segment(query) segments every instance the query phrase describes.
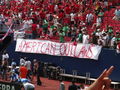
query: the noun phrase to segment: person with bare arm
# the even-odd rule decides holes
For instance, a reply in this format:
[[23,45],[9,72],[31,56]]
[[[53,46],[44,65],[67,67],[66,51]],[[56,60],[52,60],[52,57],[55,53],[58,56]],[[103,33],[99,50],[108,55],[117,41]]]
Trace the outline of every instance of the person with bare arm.
[[108,69],[105,69],[102,73],[93,84],[92,84],[85,90],[110,90],[111,78],[110,80],[109,76],[112,72],[114,68],[114,66],[112,66]]

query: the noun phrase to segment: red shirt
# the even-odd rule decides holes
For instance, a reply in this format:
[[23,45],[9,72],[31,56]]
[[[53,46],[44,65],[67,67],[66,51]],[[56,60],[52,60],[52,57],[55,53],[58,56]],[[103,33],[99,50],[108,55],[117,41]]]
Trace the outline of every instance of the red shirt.
[[64,13],[60,12],[58,15],[58,16],[60,19],[64,18]]
[[36,31],[37,29],[37,24],[32,24],[32,31]]
[[68,5],[66,8],[65,6],[65,10],[66,14],[70,14],[71,13],[71,9]]
[[45,18],[45,13],[42,11],[40,11],[39,14],[42,20],[43,19]]
[[26,67],[25,66],[21,66],[20,69],[20,76],[19,74],[20,78],[26,78],[27,74],[27,70],[28,71]]
[[54,11],[54,5],[50,5],[48,6],[49,12],[53,13]]
[[64,23],[69,24],[70,22],[70,18],[64,18],[63,21]]

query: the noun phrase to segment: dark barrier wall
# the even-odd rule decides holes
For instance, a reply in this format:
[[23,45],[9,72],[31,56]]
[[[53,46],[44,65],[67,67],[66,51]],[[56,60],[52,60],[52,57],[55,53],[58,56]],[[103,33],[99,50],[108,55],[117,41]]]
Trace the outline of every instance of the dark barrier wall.
[[101,53],[98,60],[84,59],[75,58],[69,57],[63,57],[55,56],[47,55],[39,54],[35,54],[23,53],[15,52],[15,48],[16,42],[13,42],[7,49],[8,52],[10,56],[10,59],[14,58],[15,59],[17,63],[19,63],[19,59],[21,55],[24,56],[28,57],[28,59],[33,60],[35,58],[44,62],[51,62],[55,65],[57,66],[58,65],[66,70],[66,73],[68,73],[72,74],[72,70],[77,70],[79,75],[85,75],[86,72],[90,72],[91,73],[91,77],[95,77],[95,78],[99,76],[102,71],[106,68],[111,67],[109,66],[113,65],[115,66],[115,70],[113,72],[110,77],[111,77],[112,80],[116,81],[120,81],[120,54],[117,54],[115,50],[102,49]]

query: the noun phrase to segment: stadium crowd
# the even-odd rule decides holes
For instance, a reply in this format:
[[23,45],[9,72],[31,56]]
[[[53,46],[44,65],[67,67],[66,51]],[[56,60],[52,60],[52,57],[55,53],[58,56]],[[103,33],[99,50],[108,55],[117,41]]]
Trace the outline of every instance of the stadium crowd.
[[[94,89],[97,90],[113,90],[111,89],[110,89],[111,79],[110,81],[109,76],[112,72],[114,68],[114,66],[112,66],[108,69],[105,69],[103,72],[94,83],[89,86],[88,84],[87,86],[83,83],[84,84],[79,84],[79,85],[75,83],[75,78],[72,79],[72,83],[68,86],[68,89],[65,86],[64,81],[63,83],[63,79],[59,74],[61,73],[61,69],[60,67],[54,68],[55,69],[51,71],[50,66],[48,69],[47,65],[44,64],[39,61],[41,60],[38,60],[34,59],[32,63],[27,57],[20,57],[19,64],[18,68],[16,65],[17,65],[17,64],[15,60],[12,60],[10,67],[9,64],[9,60],[10,62],[9,56],[7,52],[3,52],[5,53],[2,56],[2,62],[0,66],[1,66],[0,70],[1,74],[0,74],[2,78],[3,81],[10,81],[12,83],[16,83],[22,85],[24,88],[24,90],[35,90],[35,87],[33,83],[35,83],[40,86],[43,84],[40,78],[40,76],[42,76],[46,77],[46,74],[49,79],[55,79],[60,80],[59,86],[59,90],[94,90]],[[56,74],[55,72],[54,70],[56,70]],[[36,78],[36,79],[34,78],[35,76]],[[47,74],[44,73],[46,72]],[[106,88],[104,89],[101,88]],[[14,90],[16,90],[15,88]]]
[[[23,57],[21,56],[19,61],[19,65],[18,66],[16,62],[13,58],[10,64],[9,54],[6,52],[4,52],[2,56],[2,59],[0,70],[1,73],[0,74],[1,77],[0,77],[3,81],[7,81],[13,83],[19,84],[23,86],[24,86],[25,90],[35,90],[35,88],[34,84],[36,84],[40,86],[42,85],[42,81],[41,81],[40,77],[45,77],[49,79],[60,80],[60,83],[59,90],[64,90],[66,89],[65,85],[63,81],[63,79],[60,75],[61,72],[62,74],[62,69],[60,67],[56,67],[47,63],[40,62],[40,60],[35,59],[32,61],[30,61],[27,57]],[[77,85],[76,86],[75,81],[73,78],[72,83],[68,88],[68,90],[80,90],[78,89],[82,90],[80,88],[84,89],[87,88],[84,84]]]
[[[104,47],[115,49],[117,49],[120,54],[120,31],[114,31],[114,28],[107,24],[103,29],[104,20],[104,16],[105,12],[110,10],[111,8],[115,8],[115,10],[113,20],[120,20],[120,8],[117,7],[119,6],[114,5],[108,0],[56,0],[26,0],[22,1],[10,0],[12,1],[1,2],[0,5],[0,27],[1,31],[3,28],[3,24],[9,26],[13,25],[12,26],[13,31],[25,31],[25,37],[23,38],[36,39],[44,39],[57,41],[55,40],[59,38],[59,42],[61,43],[68,42],[73,42],[74,44],[78,43],[89,44],[94,43],[92,44],[100,45]],[[34,80],[34,76],[37,76],[37,85],[41,85],[42,83],[40,79],[41,69],[43,70],[40,62],[33,59],[33,63],[25,58],[21,57],[20,60],[20,64],[19,71],[20,72],[16,71],[16,64],[14,60],[12,61],[11,65],[10,76],[10,80],[13,82],[17,80],[19,80],[19,78],[26,78],[30,80],[30,81]],[[2,74],[2,79],[7,79],[8,61],[7,63],[9,56],[5,53],[4,53],[1,66],[2,66],[2,71],[1,76]],[[30,74],[31,70],[31,64],[33,64],[33,75],[32,78]],[[49,78],[54,78],[54,73],[50,73],[51,71],[48,74]],[[56,73],[59,74],[59,71]],[[46,68],[45,66],[44,71]]]
[[[27,57],[21,57],[19,61],[19,65],[17,68],[16,64],[17,65],[15,60],[12,60],[11,65],[12,66],[8,66],[9,64],[9,56],[7,52],[3,52],[5,53],[2,56],[2,60],[1,69],[0,67],[1,74],[0,74],[2,77],[3,81],[9,81],[14,84],[16,83],[22,85],[24,88],[24,90],[35,90],[35,87],[33,83],[35,83],[40,86],[43,84],[41,80],[40,79],[40,75],[41,77],[44,73],[45,75],[45,69],[48,68],[39,61],[41,60],[38,60],[34,59],[32,63]],[[72,79],[72,83],[68,86],[68,89],[65,86],[64,81],[63,83],[63,78],[59,76],[60,72],[60,68],[59,67],[55,68],[57,69],[57,74],[59,75],[55,75],[55,73],[50,73],[50,72],[54,72],[50,70],[48,75],[47,73],[48,78],[50,76],[57,77],[59,77],[55,79],[60,80],[59,86],[59,90],[94,90],[94,89],[97,90],[114,90],[109,88],[112,88],[110,87],[111,81],[109,78],[109,76],[112,72],[114,68],[114,66],[112,66],[108,69],[105,69],[100,76],[96,79],[94,83],[89,86],[84,84],[79,84],[79,85],[75,83],[75,78]],[[50,79],[54,79],[50,77],[49,80]],[[36,79],[33,78],[36,77]],[[12,90],[17,90],[15,89],[14,89]]]
[[90,1],[84,0],[66,0],[68,1],[62,0],[25,0],[17,1],[13,0],[11,1],[1,2],[0,7],[0,26],[1,30],[3,28],[3,24],[5,24],[9,27],[12,23],[12,29],[15,31],[24,31],[25,33],[25,37],[23,38],[28,38],[37,39],[35,38],[43,39],[52,40],[56,41],[59,37],[59,42],[62,43],[67,42],[82,43],[87,44],[91,43],[99,45],[101,45],[104,47],[113,48],[117,48],[119,51],[120,45],[120,32],[119,30],[115,31],[113,27],[108,24],[104,26],[104,16],[105,12],[110,10],[111,8],[115,8],[113,20],[119,20],[120,14],[120,10],[118,6],[115,5],[119,5],[119,3],[114,5],[113,3],[107,0],[88,0]]

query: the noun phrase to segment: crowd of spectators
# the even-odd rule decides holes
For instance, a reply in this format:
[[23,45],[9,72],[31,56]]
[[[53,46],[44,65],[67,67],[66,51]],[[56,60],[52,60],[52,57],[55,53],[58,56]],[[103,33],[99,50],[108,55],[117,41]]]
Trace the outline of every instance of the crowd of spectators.
[[[19,61],[19,65],[18,66],[16,62],[13,58],[10,64],[9,54],[6,52],[4,52],[2,56],[2,61],[0,70],[1,74],[0,75],[1,75],[1,79],[4,81],[9,81],[7,82],[11,81],[9,82],[19,84],[23,83],[21,84],[24,86],[25,90],[29,90],[28,88],[30,88],[30,90],[34,90],[35,90],[35,86],[31,83],[35,83],[40,86],[42,85],[42,80],[41,82],[40,77],[48,77],[48,79],[50,79],[59,80],[60,82],[59,90],[66,90],[65,84],[64,84],[63,80],[64,78],[60,76],[60,73],[62,73],[62,67],[61,69],[58,65],[58,67],[55,66],[50,63],[45,63],[38,61],[40,60],[35,59],[32,61],[30,61],[27,57],[23,57],[21,56]],[[73,77],[72,83],[69,85],[68,90],[79,90],[84,89],[89,87],[83,84],[78,85],[78,83],[76,86],[75,81],[75,80]],[[34,78],[35,77],[37,78]]]
[[[42,85],[42,81],[41,81],[40,77],[45,77],[49,79],[60,80],[60,84],[59,89],[61,90],[65,90],[65,85],[63,81],[63,79],[60,75],[62,72],[63,74],[62,68],[61,68],[58,66],[54,66],[53,64],[49,63],[41,62],[40,60],[34,59],[31,61],[26,57],[21,56],[19,59],[19,63],[16,63],[16,60],[12,59],[13,60],[10,60],[9,55],[7,52],[4,52],[2,56],[1,66],[0,69],[1,80],[22,85],[25,89],[25,90],[29,90],[28,88],[30,88],[30,90],[36,90],[35,89],[34,83],[35,84],[36,84],[40,86]],[[73,79],[72,83],[68,88],[68,90],[77,90],[81,89],[80,90],[85,88],[84,84],[78,85],[75,84],[75,80]]]
[[[63,68],[53,66],[53,65],[49,63],[49,66],[47,62],[46,64],[41,62],[40,61],[40,60],[35,59],[31,61],[30,62],[29,58],[21,56],[19,59],[19,65],[17,66],[16,60],[12,59],[11,63],[10,64],[9,54],[6,52],[4,52],[2,56],[2,61],[0,67],[1,65],[0,70],[0,74],[3,81],[9,81],[14,84],[14,83],[19,84],[24,87],[24,90],[35,90],[35,88],[34,84],[31,83],[35,83],[40,86],[42,85],[42,81],[40,80],[40,76],[48,77],[48,79],[53,79],[60,80],[59,90],[66,90],[67,87],[66,86],[63,81],[64,79],[61,75],[60,77],[61,69]],[[110,74],[114,68],[114,66],[110,66],[112,67],[106,71],[105,72],[106,68],[104,71],[100,76],[98,79],[97,78],[94,84],[93,82],[93,84],[89,86],[90,85],[85,85],[84,83],[82,84],[76,84],[76,79],[74,78],[72,78],[72,83],[69,85],[67,90],[93,90],[88,88],[90,87],[91,89],[91,87],[96,88],[100,86],[98,85],[95,84],[100,84],[107,85],[109,86],[110,85],[111,80],[108,80],[110,79],[105,75],[110,75]],[[103,81],[106,83],[109,83],[109,85],[108,84],[101,83],[102,81],[101,77],[102,78],[109,81],[110,81],[110,82],[106,81],[107,82]],[[36,77],[36,79],[33,78]],[[101,86],[101,87],[103,86],[99,85]],[[105,77],[107,78],[104,78]],[[93,86],[94,85],[96,86]]]
[[105,12],[110,10],[112,8],[116,8],[113,19],[118,20],[119,20],[120,14],[120,10],[117,6],[113,6],[111,1],[105,0],[88,0],[90,1],[84,0],[54,0],[26,0],[16,1],[12,0],[12,1],[1,2],[0,9],[0,27],[2,30],[2,23],[7,24],[5,25],[9,26],[13,23],[12,28],[14,31],[18,31],[18,29],[18,27],[22,27],[19,30],[20,31],[25,31],[27,35],[23,38],[30,38],[34,39],[38,38],[43,39],[55,40],[59,37],[59,42],[62,43],[69,41],[70,42],[75,42],[87,44],[92,43],[97,45],[101,45],[105,47],[112,48],[116,48],[117,45],[120,46],[119,44],[120,38],[120,34],[119,30],[115,32],[113,27],[109,25],[104,25],[107,27],[103,28],[102,28],[104,20],[104,16]]
[[[109,9],[113,8],[112,3],[107,0],[55,0],[32,0],[16,1],[12,0],[12,1],[1,2],[0,5],[0,29],[2,30],[4,24],[8,26],[12,26],[13,31],[25,31],[26,34],[24,38],[35,39],[43,39],[54,40],[58,38],[60,43],[68,42],[75,42],[79,43],[88,44],[92,43],[98,45],[109,48],[116,49],[118,50],[118,53],[120,53],[120,31],[114,31],[113,27],[109,25],[104,25],[107,27],[103,28],[102,27],[104,20],[104,16],[105,12],[111,10]],[[42,83],[40,79],[40,77],[43,72],[48,74],[43,75],[49,78],[50,79],[57,79],[59,78],[60,70],[59,68],[51,69],[47,69],[47,66],[44,67],[44,69],[39,61],[33,60],[33,63],[25,58],[20,57],[20,64],[19,73],[16,69],[16,64],[14,60],[12,61],[10,73],[10,79],[13,83],[14,82],[20,78],[26,78],[30,80],[30,81],[34,80],[34,76],[37,76],[37,85],[42,85]],[[7,79],[8,62],[7,62],[9,57],[7,53],[4,53],[2,62],[1,66],[2,72],[1,74],[3,79],[7,80],[8,78]],[[114,6],[115,10],[113,20],[120,20],[120,9],[116,6]],[[33,64],[33,73],[32,71],[33,76],[31,78],[31,64]],[[47,72],[43,71],[44,70],[48,70]]]
[[[0,66],[0,76],[1,80],[6,81],[13,83],[19,84],[23,86],[24,86],[25,90],[29,90],[28,88],[33,88],[31,89],[30,90],[34,90],[36,89],[32,89],[36,87],[31,83],[35,83],[40,86],[42,85],[42,83],[40,77],[41,76],[42,76],[45,77],[43,76],[49,77],[51,76],[56,77],[56,75],[50,74],[53,72],[48,70],[50,69],[48,68],[46,68],[48,67],[39,61],[40,60],[35,59],[32,61],[30,61],[27,57],[23,57],[21,56],[19,60],[19,63],[15,62],[17,61],[13,59],[11,61],[9,58],[9,54],[6,52],[4,52],[2,56],[2,58]],[[51,72],[51,73],[48,74],[48,71]],[[51,79],[53,79],[52,77]]]
[[9,55],[7,52],[4,52],[2,56],[0,71],[1,73],[0,72],[2,79],[3,80],[7,80],[5,81],[10,80],[12,82],[18,82],[18,80],[22,78],[26,78],[31,82],[35,82],[34,78],[35,79],[37,79],[37,85],[42,85],[42,83],[40,79],[40,76],[45,77],[49,79],[53,79],[58,80],[60,79],[60,73],[62,73],[62,68],[61,68],[58,66],[54,66],[52,63],[42,62],[41,61],[36,59],[30,60],[26,57],[21,56],[19,59],[19,62],[18,62],[15,60],[14,59],[10,60]]

